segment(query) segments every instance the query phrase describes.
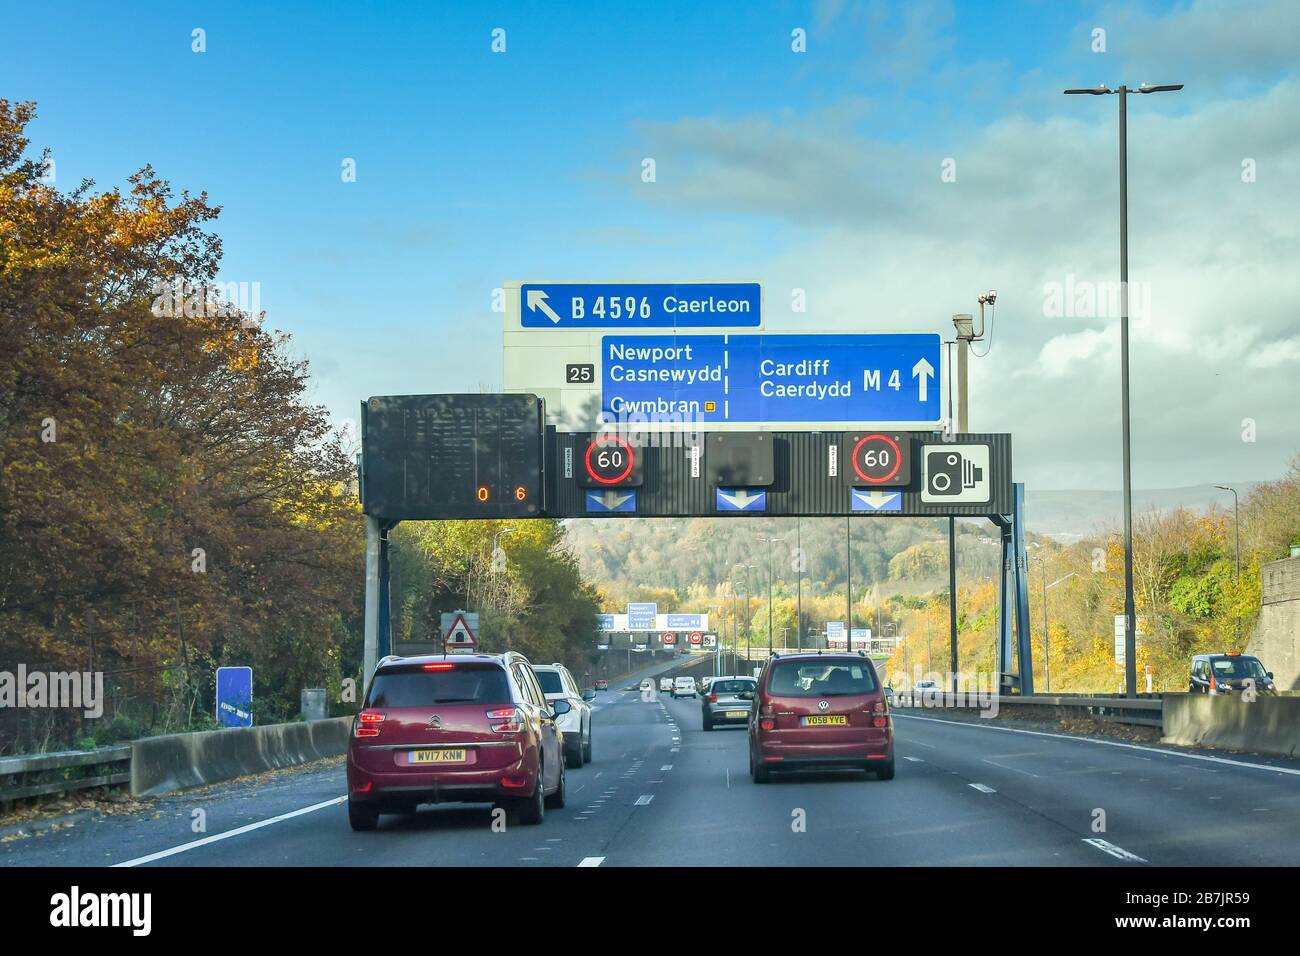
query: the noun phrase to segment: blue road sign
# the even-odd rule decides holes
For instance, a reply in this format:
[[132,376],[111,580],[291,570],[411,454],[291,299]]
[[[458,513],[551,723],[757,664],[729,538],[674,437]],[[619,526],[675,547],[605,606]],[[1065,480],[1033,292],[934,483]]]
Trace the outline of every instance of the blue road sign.
[[612,489],[602,490],[587,491],[585,495],[586,509],[587,513],[616,513],[621,512],[636,513],[636,492],[632,490],[616,491]]
[[716,488],[716,507],[718,511],[733,511],[766,512],[766,492],[761,490]]
[[218,725],[222,727],[247,727],[253,724],[251,709],[253,688],[251,667],[243,666],[234,667],[218,667],[216,677],[216,717]]
[[606,335],[602,337],[602,410],[611,417],[678,415],[705,422],[815,422],[930,423],[941,419],[941,390],[936,376],[940,367],[941,337],[933,333],[736,333],[687,335]]
[[595,329],[696,328],[761,327],[761,285],[754,283],[522,283],[521,288],[521,324],[523,328]]
[[853,488],[852,493],[852,510],[856,512],[878,513],[887,512],[902,512],[902,494],[898,491],[885,491]]
[[657,607],[656,603],[629,603],[628,608],[628,630],[648,631],[655,629]]
[[703,628],[703,615],[697,614],[669,614],[665,616],[668,630],[699,630]]
[[598,629],[602,631],[610,631],[614,630],[615,618],[613,614],[596,614]]
[[827,621],[825,628],[825,635],[828,641],[835,640],[843,640],[844,636],[844,621]]

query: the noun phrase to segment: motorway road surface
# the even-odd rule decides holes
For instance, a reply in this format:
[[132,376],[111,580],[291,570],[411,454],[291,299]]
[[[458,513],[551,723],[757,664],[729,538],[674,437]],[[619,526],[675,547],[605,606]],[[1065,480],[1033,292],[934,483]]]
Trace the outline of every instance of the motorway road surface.
[[[415,816],[385,816],[377,833],[353,833],[347,824],[342,759],[160,798],[143,811],[81,822],[77,826],[0,843],[0,865],[264,866],[471,865],[517,866],[787,865],[1300,865],[1300,763],[1013,729],[1013,725],[916,712],[896,715],[898,774],[888,783],[857,773],[822,773],[755,785],[748,779],[745,729],[723,728],[704,734],[697,699],[642,701],[627,679],[596,700],[593,763],[568,773],[568,807],[547,812],[544,825],[493,831],[487,805],[423,807]],[[206,831],[192,830],[198,809],[205,815]],[[1103,811],[1105,831],[1093,830]]]

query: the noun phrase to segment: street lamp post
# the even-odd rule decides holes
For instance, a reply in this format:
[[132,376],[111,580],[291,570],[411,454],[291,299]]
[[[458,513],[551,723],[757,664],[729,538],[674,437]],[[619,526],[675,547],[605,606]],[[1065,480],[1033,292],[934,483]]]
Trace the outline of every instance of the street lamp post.
[[[1217,489],[1232,492],[1234,499],[1234,528],[1236,541],[1235,548],[1235,578],[1239,585],[1240,579],[1241,561],[1239,507],[1238,493],[1233,487],[1225,485],[1215,485]],[[1240,614],[1234,614],[1236,636],[1239,647],[1240,641]]]
[[1043,595],[1042,600],[1043,605],[1044,675],[1046,692],[1050,692],[1050,652],[1048,622],[1047,593],[1051,588],[1078,574],[1073,571],[1048,585],[1046,578],[1046,562],[1042,566]]
[[772,655],[773,649],[773,592],[774,576],[772,560],[772,546],[774,542],[781,541],[781,538],[766,536],[760,536],[758,540],[767,542],[769,546],[769,584],[768,607],[769,616],[768,639],[768,645],[769,659]]
[[1121,358],[1123,490],[1123,513],[1125,552],[1125,673],[1126,697],[1137,697],[1136,652],[1136,631],[1133,571],[1130,434],[1128,242],[1127,181],[1127,96],[1131,93],[1171,92],[1181,90],[1184,84],[1149,85],[1144,83],[1132,91],[1124,84],[1113,90],[1103,85],[1093,88],[1064,90],[1067,95],[1119,95],[1120,231],[1120,322]]

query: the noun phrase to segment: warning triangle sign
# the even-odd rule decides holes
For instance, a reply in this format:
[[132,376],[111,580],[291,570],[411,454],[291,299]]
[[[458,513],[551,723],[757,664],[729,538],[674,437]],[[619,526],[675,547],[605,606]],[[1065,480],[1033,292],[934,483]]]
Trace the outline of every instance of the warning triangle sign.
[[444,645],[448,650],[455,649],[466,650],[473,649],[478,642],[475,635],[469,626],[463,614],[457,612],[450,626],[444,634]]

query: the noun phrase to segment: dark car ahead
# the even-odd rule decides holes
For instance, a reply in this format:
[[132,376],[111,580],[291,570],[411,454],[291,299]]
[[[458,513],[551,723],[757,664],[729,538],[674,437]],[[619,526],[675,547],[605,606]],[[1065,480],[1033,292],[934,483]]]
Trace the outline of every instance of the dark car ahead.
[[372,677],[363,708],[354,719],[347,756],[349,822],[354,830],[374,830],[381,813],[413,813],[420,803],[491,802],[508,808],[521,823],[541,823],[546,806],[564,807],[565,777],[562,734],[554,720],[571,706],[562,699],[549,705],[528,660],[516,652],[499,655],[472,654],[383,659]]
[[757,683],[756,679],[751,677],[727,677],[711,678],[702,700],[702,725],[704,731],[711,731],[715,726],[730,724],[748,724]]
[[1193,657],[1189,677],[1189,693],[1220,695],[1239,693],[1253,685],[1255,692],[1264,695],[1276,695],[1272,672],[1267,672],[1257,657],[1227,651],[1227,653],[1197,655]]
[[773,772],[825,768],[854,768],[874,772],[880,780],[894,779],[895,767],[892,719],[883,689],[870,658],[855,654],[798,654],[771,658],[760,674],[749,726],[749,757],[751,776],[755,783],[765,783]]

